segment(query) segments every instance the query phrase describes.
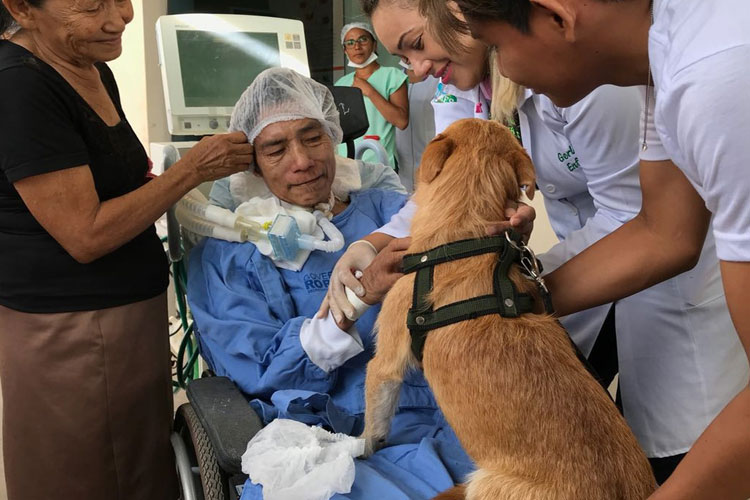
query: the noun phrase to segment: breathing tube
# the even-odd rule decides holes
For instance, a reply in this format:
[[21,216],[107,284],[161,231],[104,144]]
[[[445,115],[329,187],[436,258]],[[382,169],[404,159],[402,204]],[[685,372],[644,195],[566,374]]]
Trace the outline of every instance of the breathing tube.
[[184,196],[178,203],[176,209],[176,216],[181,225],[199,235],[237,242],[251,241],[256,242],[266,237],[261,225],[223,208],[209,204],[205,196],[198,189],[193,189]]
[[313,213],[317,224],[329,239],[325,241],[308,234],[301,234],[298,226],[294,217],[281,214],[277,215],[267,235],[272,247],[275,257],[293,261],[300,249],[313,251],[318,250],[330,253],[336,252],[342,249],[344,245],[343,235],[328,219],[323,212],[316,209]]
[[267,231],[262,225],[226,209],[212,205],[200,191],[195,188],[178,202],[175,212],[177,219],[184,228],[198,235],[236,242],[249,242],[257,243],[263,240],[270,242],[275,258],[293,261],[300,249],[313,251],[318,250],[330,253],[340,251],[344,245],[344,238],[340,231],[331,223],[323,212],[316,210],[313,214],[319,227],[328,238],[327,242],[308,234],[302,234],[294,217],[286,214],[277,214]]

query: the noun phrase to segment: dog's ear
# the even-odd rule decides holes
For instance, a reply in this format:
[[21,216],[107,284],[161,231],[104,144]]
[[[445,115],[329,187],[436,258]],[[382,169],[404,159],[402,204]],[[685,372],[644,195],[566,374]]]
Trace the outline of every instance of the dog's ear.
[[529,199],[533,199],[535,188],[535,170],[532,161],[524,149],[515,149],[504,158],[511,164],[515,172],[519,187],[523,190]]
[[424,151],[418,171],[418,181],[425,183],[430,183],[439,175],[443,168],[445,162],[454,150],[455,144],[453,140],[445,134],[441,133],[436,136],[427,146]]

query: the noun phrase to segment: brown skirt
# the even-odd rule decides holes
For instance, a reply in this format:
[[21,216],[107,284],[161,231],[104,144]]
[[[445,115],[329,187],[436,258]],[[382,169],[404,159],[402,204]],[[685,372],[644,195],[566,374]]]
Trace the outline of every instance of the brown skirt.
[[165,293],[157,297],[133,304],[94,311],[44,314],[23,313],[0,306],[0,373],[3,402],[3,447],[8,500],[47,500],[52,498],[86,500],[163,500],[176,498],[176,480],[173,454],[169,440],[173,413],[170,360]]

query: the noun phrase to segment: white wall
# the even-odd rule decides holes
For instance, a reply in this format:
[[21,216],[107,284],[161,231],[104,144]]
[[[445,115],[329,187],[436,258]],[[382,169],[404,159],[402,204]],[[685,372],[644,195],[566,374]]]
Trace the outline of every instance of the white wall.
[[530,203],[535,209],[537,214],[532,235],[529,244],[535,253],[541,253],[546,251],[559,241],[551,227],[549,221],[544,204],[543,196],[538,192],[534,199]]
[[166,114],[156,44],[155,23],[159,16],[166,14],[167,8],[167,0],[132,0],[135,16],[132,22],[127,27],[123,37],[123,53],[119,58],[109,64],[115,74],[120,92],[123,108],[128,120],[147,150],[150,142],[168,141],[170,137],[166,126]]

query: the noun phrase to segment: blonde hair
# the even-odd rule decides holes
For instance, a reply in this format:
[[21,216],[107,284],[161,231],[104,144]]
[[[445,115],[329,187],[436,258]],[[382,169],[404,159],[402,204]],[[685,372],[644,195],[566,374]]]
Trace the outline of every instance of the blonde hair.
[[428,30],[441,46],[451,53],[459,55],[467,53],[469,49],[466,44],[462,42],[461,35],[470,35],[470,30],[467,24],[456,16],[461,14],[457,8],[451,9],[446,0],[418,0],[418,7],[420,15],[426,18]]
[[507,125],[513,125],[515,121],[514,116],[517,110],[519,101],[525,91],[524,87],[513,82],[501,74],[497,66],[496,48],[490,52],[490,67],[492,86],[492,92],[491,113],[492,119]]

